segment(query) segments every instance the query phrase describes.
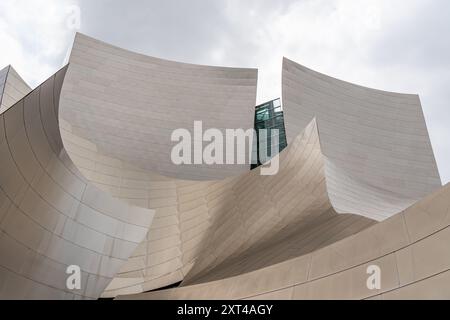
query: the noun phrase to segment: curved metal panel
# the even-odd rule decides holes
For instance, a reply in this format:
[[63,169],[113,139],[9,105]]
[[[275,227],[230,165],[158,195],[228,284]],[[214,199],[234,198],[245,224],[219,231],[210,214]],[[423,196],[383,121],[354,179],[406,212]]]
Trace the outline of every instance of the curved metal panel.
[[15,70],[12,66],[8,66],[1,70],[0,71],[0,113],[5,111],[31,91],[31,89],[20,76]]
[[280,154],[280,170],[276,176],[262,176],[259,169],[243,175],[219,181],[203,182],[172,180],[150,182],[150,193],[160,191],[168,193],[172,190],[175,197],[172,204],[178,210],[175,216],[168,215],[165,207],[162,211],[156,208],[156,217],[163,211],[167,215],[156,218],[147,236],[147,240],[122,269],[105,292],[103,296],[114,296],[142,292],[183,280],[182,286],[194,283],[205,282],[233,276],[269,266],[307,253],[360,231],[372,225],[375,221],[356,215],[337,215],[328,200],[324,172],[324,163],[315,121],[314,121]]
[[[190,285],[178,288],[127,296],[119,296],[118,299],[240,299],[270,300],[345,299],[450,299],[450,253],[448,249],[448,243],[450,239],[450,185],[447,185],[404,211],[356,234],[304,255],[247,273],[234,276],[219,280]],[[378,267],[381,271],[379,288],[369,288],[367,284],[369,267]]]
[[176,143],[171,141],[171,134],[175,129],[182,128],[193,131],[194,121],[201,120],[203,129],[214,128],[221,130],[225,134],[226,129],[242,128],[246,130],[253,128],[254,110],[256,94],[257,70],[196,65],[163,60],[130,52],[77,33],[70,58],[70,65],[61,98],[61,118],[69,122],[75,135],[94,142],[102,154],[122,160],[134,166],[160,174],[183,179],[202,180],[213,180],[235,175],[248,171],[250,160],[244,165],[207,165],[201,164],[176,166],[171,159],[171,149]]
[[[203,120],[203,129],[253,128],[257,70],[191,65],[144,56],[77,34],[70,59],[71,63],[26,96],[26,90],[9,91],[9,109],[0,113],[0,298],[94,298],[139,293],[182,281],[182,288],[138,295],[131,298],[357,298],[409,296],[447,279],[448,259],[444,244],[448,242],[448,186],[418,202],[441,185],[418,97],[369,89],[324,76],[285,59],[283,63],[283,104],[289,145],[280,155],[280,170],[276,176],[263,176],[259,169],[247,173],[249,166],[174,166],[170,159],[170,134],[177,128],[191,129],[195,120]],[[370,264],[379,264],[385,273],[381,291],[368,292],[365,286],[366,267]],[[75,264],[82,269],[82,289],[73,291],[66,287],[66,267]],[[12,68],[0,71],[0,82],[7,93],[8,75]],[[9,81],[17,87],[22,82],[18,76]],[[377,225],[374,220],[396,215]]]
[[[119,268],[128,258],[146,234],[152,218],[151,210],[129,206],[100,191],[80,175],[66,155],[60,135],[57,113],[60,90],[67,67],[64,68],[0,115],[0,227],[1,231],[0,252],[0,297],[7,299],[47,299],[98,298]],[[81,290],[70,290],[66,285],[67,275],[66,270],[69,265],[78,265],[81,270]]]
[[419,98],[415,95],[392,93],[367,88],[348,83],[313,71],[285,58],[283,62],[283,75],[282,92],[288,142],[293,140],[314,117],[317,119],[322,148],[326,161],[326,176],[331,201],[337,212],[361,214],[374,219],[381,220],[401,211],[440,187],[441,183],[424,119]]

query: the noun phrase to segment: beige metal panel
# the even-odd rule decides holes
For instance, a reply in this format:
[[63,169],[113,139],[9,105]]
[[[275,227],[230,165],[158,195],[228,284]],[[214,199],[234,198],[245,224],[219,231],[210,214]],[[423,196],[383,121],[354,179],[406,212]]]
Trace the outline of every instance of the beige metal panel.
[[244,300],[292,300],[293,290],[294,292],[293,287],[288,287],[290,288],[274,291],[260,295],[258,295],[246,298]]
[[[153,172],[178,178],[200,180],[213,180],[249,171],[249,165],[221,165],[217,166],[199,165],[174,165],[170,158],[171,149],[176,143],[170,141],[172,131],[181,127],[192,131],[194,121],[201,120],[203,124],[203,130],[210,128],[218,128],[225,134],[225,129],[241,128],[248,129],[253,128],[257,75],[257,69],[231,68],[195,65],[164,60],[130,52],[102,42],[78,33],[75,38],[70,58],[70,64],[61,97],[61,117],[70,123],[72,131],[75,135],[93,142],[101,153]],[[123,193],[121,197],[128,198],[138,197],[137,193]]]
[[[104,295],[107,296],[128,293],[135,293],[156,288],[159,284],[168,285],[171,279],[176,282],[182,280],[182,271],[198,254],[192,246],[193,237],[200,238],[204,232],[201,228],[202,219],[184,219],[184,215],[179,216],[178,201],[182,211],[185,183],[161,176],[135,167],[121,160],[106,156],[99,152],[96,144],[74,134],[70,123],[61,118],[61,131],[65,146],[69,152],[75,164],[85,175],[87,179],[116,198],[131,204],[137,204],[142,207],[155,209],[155,215],[145,241],[140,244],[128,261],[120,270]],[[92,198],[91,206],[95,207],[105,202],[100,193],[89,192]],[[202,212],[205,220],[205,211],[196,212],[197,208],[193,206],[191,210],[196,217]],[[187,232],[182,244],[180,227]],[[202,182],[186,182],[196,185]],[[177,185],[181,185],[180,192],[177,191]],[[197,198],[187,198],[188,202]],[[181,200],[176,199],[180,194]]]
[[0,71],[0,113],[2,113],[13,105],[19,100],[29,93],[31,89],[20,76],[11,65],[1,70]]
[[441,183],[418,96],[414,95],[393,93],[366,88],[335,79],[306,68],[285,58],[283,62],[283,77],[282,92],[288,143],[293,140],[314,117],[317,119],[322,147],[326,160],[326,174],[331,203],[339,213],[351,213],[360,214],[378,220],[382,220],[403,210],[440,187]]
[[[178,201],[182,212],[184,205],[184,187],[177,191],[177,184],[185,185],[184,183],[170,179],[133,167],[124,161],[103,155],[98,150],[97,145],[74,134],[71,124],[61,118],[63,125],[61,129],[65,145],[76,165],[85,173],[87,178],[99,187],[109,191],[115,197],[129,203],[155,209],[155,217],[147,236],[147,240],[141,244],[131,257],[128,263],[123,266],[104,296],[113,295],[131,291],[135,293],[144,290],[151,290],[161,283],[168,285],[171,278],[180,281],[180,271],[198,255],[191,247],[193,237],[202,238],[201,220],[185,219],[186,224],[180,220],[184,215],[178,216]],[[183,237],[186,241],[182,243],[181,238],[180,227],[187,232]],[[98,203],[103,203],[102,197],[93,196]],[[197,207],[193,206],[191,210],[197,216]],[[180,260],[183,255],[183,263],[180,265]],[[180,193],[181,200],[176,199]],[[189,182],[195,185],[199,182]],[[196,197],[188,199],[195,201]]]
[[[279,173],[274,176],[261,176],[259,170],[254,171],[246,176],[234,181],[234,185],[231,189],[227,186],[229,196],[219,198],[221,203],[232,202],[234,207],[217,211],[211,218],[211,228],[205,239],[209,239],[199,250],[200,255],[184,282],[186,284],[229,276],[288,259],[289,255],[304,250],[305,246],[297,245],[302,237],[307,238],[315,221],[325,215],[329,219],[338,218],[333,211],[328,201],[326,189],[322,187],[324,179],[323,170],[323,162],[320,156],[320,145],[314,121],[306,129],[304,134],[297,137],[286,150],[282,153]],[[270,252],[276,252],[278,256],[261,262],[245,263],[259,256],[269,256]],[[276,244],[284,240],[285,252],[279,252]],[[335,233],[345,228],[344,224],[336,224]],[[240,270],[232,269],[236,265],[243,266]],[[299,161],[306,157],[306,161]],[[320,241],[315,244],[320,246]]]
[[[139,293],[183,281],[181,288],[127,297],[149,299],[281,298],[308,299],[345,298],[352,299],[435,296],[417,294],[418,289],[430,294],[432,286],[445,287],[448,267],[449,213],[448,186],[380,224],[359,215],[381,220],[404,209],[438,186],[438,176],[419,102],[416,96],[388,93],[356,86],[324,76],[285,60],[283,76],[283,90],[289,146],[280,156],[280,172],[274,176],[260,176],[260,169],[240,175],[241,167],[171,167],[168,157],[170,148],[165,140],[174,128],[191,126],[194,120],[203,120],[209,126],[226,129],[232,123],[244,128],[252,128],[256,70],[190,65],[141,56],[77,34],[67,81],[64,69],[21,100],[27,90],[22,80],[9,68],[0,72],[0,83],[9,84],[7,103],[15,106],[0,115],[0,246],[1,298],[96,298]],[[82,291],[72,292],[65,287],[66,266],[75,263],[82,268]],[[382,270],[382,290],[371,291],[366,288],[367,265],[378,264]],[[59,95],[64,81],[62,116],[59,120]],[[172,176],[206,181],[187,181],[163,176]],[[448,297],[444,288],[437,297]],[[187,105],[191,108],[187,117],[183,112]],[[155,209],[154,218],[148,209]],[[232,175],[229,179],[213,180]]]
[[356,234],[347,240],[337,242],[313,254],[311,262],[311,267],[310,279],[318,279],[328,274],[336,273],[373,259],[374,257],[386,255],[409,244],[408,232],[404,223],[403,213],[394,216],[384,221],[383,224],[377,224],[364,232]]
[[[2,165],[0,171],[0,225],[1,235],[0,260],[2,284],[0,288],[0,297],[7,299],[53,299],[98,298],[118,270],[146,235],[152,218],[151,210],[133,207],[100,192],[82,177],[65,153],[60,135],[58,119],[58,97],[66,70],[63,68],[28,95],[0,114],[0,156]],[[74,264],[82,268],[81,290],[69,290],[66,286],[66,267]],[[94,194],[101,197],[102,202],[99,206],[91,200]],[[88,210],[89,214],[83,215],[83,209]]]
[[[398,216],[381,228],[375,228],[368,234],[355,235],[355,241],[343,245],[338,240],[349,237],[372,224],[372,220],[345,214],[337,216],[328,198],[346,197],[346,204],[356,209],[347,212],[367,215],[380,220],[392,212],[399,212],[413,203],[409,197],[400,197],[389,190],[375,188],[339,167],[327,156],[323,157],[319,137],[331,134],[331,129],[319,123],[319,135],[315,124],[307,125],[303,134],[291,141],[288,149],[282,155],[282,169],[275,177],[262,177],[255,172],[219,181],[185,181],[164,177],[158,174],[181,176],[139,163],[144,151],[147,163],[166,163],[167,151],[159,149],[166,144],[161,142],[180,122],[174,121],[180,113],[171,98],[181,94],[197,106],[203,115],[217,114],[217,103],[210,101],[209,110],[204,109],[205,94],[214,95],[221,90],[228,91],[223,85],[241,85],[249,80],[223,78],[223,72],[232,69],[186,65],[142,56],[119,49],[78,34],[72,56],[73,78],[64,85],[63,104],[68,103],[68,112],[60,120],[63,141],[70,157],[88,180],[117,199],[146,208],[155,209],[155,217],[146,238],[122,267],[103,295],[108,296],[141,292],[182,280],[184,285],[232,277],[263,268],[312,252],[312,278],[331,272],[340,272],[374,257],[402,247],[409,241],[403,216]],[[383,149],[385,144],[391,144],[390,125],[398,126],[396,152],[386,159],[386,167],[395,171],[391,178],[408,173],[409,154],[415,147],[410,136],[417,133],[416,140],[426,144],[428,140],[426,130],[411,130],[408,123],[422,123],[421,113],[409,112],[409,105],[417,105],[414,97],[378,92],[353,90],[343,84],[324,92],[319,91],[328,81],[307,78],[305,92],[305,114],[316,104],[326,105],[332,101],[331,94],[341,97],[340,105],[348,105],[348,110],[335,115],[337,120],[356,124],[355,128],[379,136],[376,147]],[[197,168],[178,168],[174,171],[192,179],[202,179],[218,168],[204,168],[201,174]],[[378,104],[387,113],[393,105],[400,110],[395,116],[395,123],[371,110]],[[419,185],[411,187],[411,192],[419,192],[428,168],[416,167],[417,177],[409,177]],[[364,145],[371,139],[357,136],[360,152],[372,151]],[[236,120],[235,116],[243,111],[231,110],[220,118],[225,121]],[[353,252],[358,254],[331,262],[330,254],[340,257],[339,252]],[[372,118],[356,121],[360,104]],[[343,138],[353,137],[353,128],[342,128]],[[89,192],[98,207],[105,203],[101,197]],[[332,138],[328,151],[333,153],[340,141]],[[431,158],[426,154],[416,156],[415,160],[426,162]],[[336,242],[336,248],[323,251],[317,249]],[[370,167],[376,181],[380,172],[379,167]],[[361,167],[360,158],[344,163]],[[192,91],[187,82],[204,86]],[[209,87],[212,76],[219,77],[213,87]],[[384,244],[372,248],[369,241]],[[89,114],[84,113],[86,104],[91,107]],[[379,160],[380,154],[373,153],[373,160]],[[151,109],[149,100],[160,109]],[[98,128],[105,118],[106,128]],[[360,199],[367,199],[362,209]],[[313,95],[318,89],[319,101]],[[377,127],[379,119],[386,120]],[[158,149],[158,156],[151,154]],[[398,230],[394,237],[391,230]]]
[[[350,236],[307,254],[247,273],[242,273],[219,280],[190,285],[177,288],[128,296],[119,296],[118,299],[291,299],[450,299],[450,280],[449,276],[450,256],[448,245],[450,238],[450,183],[401,213]],[[376,265],[381,269],[381,288],[372,290],[367,287],[368,267]],[[411,218],[418,219],[418,215],[431,222],[425,228],[426,232],[418,235],[415,230],[419,228],[417,224],[403,224]],[[323,268],[322,264],[327,262],[336,266]],[[369,252],[364,251],[363,247],[370,248]],[[415,235],[411,240],[408,234]]]
[[446,271],[429,278],[422,280],[400,288],[400,289],[390,291],[381,295],[381,299],[386,300],[448,300],[450,296],[450,271]]
[[6,67],[0,70],[0,112],[4,111],[3,110],[2,103],[4,90],[7,79],[8,72],[9,70],[9,66]]
[[[364,299],[380,293],[398,287],[398,277],[395,260],[395,255],[391,254],[370,262],[339,273],[328,276],[305,284],[301,284],[294,287],[293,299],[357,299]],[[381,290],[370,290],[367,286],[367,279],[369,276],[367,273],[367,267],[371,265],[377,265],[382,270],[381,285]]]
[[[149,181],[150,191],[149,208],[156,203],[159,207],[164,202],[153,202],[165,193],[153,191],[165,190],[169,197],[175,196],[175,203],[165,197],[168,206],[176,205],[174,214],[162,215],[157,207],[155,218],[147,236],[147,240],[117,275],[111,286],[105,291],[104,296],[110,296],[154,289],[161,283],[169,284],[160,280],[169,278],[179,270],[183,275],[173,277],[178,281],[184,279],[183,286],[194,283],[211,281],[239,275],[279,263],[310,252],[353,234],[373,224],[372,220],[353,215],[336,215],[329,202],[325,182],[324,165],[316,126],[314,120],[281,155],[279,174],[270,177],[261,176],[259,169],[244,175],[223,180],[206,182],[173,180],[172,184]],[[171,233],[164,236],[159,235],[169,229]],[[249,291],[249,295],[259,293]]]

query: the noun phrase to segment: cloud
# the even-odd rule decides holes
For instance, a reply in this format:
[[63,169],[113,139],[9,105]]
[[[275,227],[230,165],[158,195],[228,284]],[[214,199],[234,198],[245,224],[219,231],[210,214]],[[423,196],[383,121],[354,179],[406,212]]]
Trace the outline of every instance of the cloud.
[[216,40],[221,38],[221,34],[229,28],[225,17],[222,13],[222,2],[197,0],[184,1],[174,0],[155,1],[149,0],[135,0],[126,4],[122,1],[96,0],[80,0],[79,4],[82,10],[83,26],[81,31],[110,43],[125,47],[128,49],[173,60],[178,60],[197,63],[201,63],[207,51],[216,45]]
[[74,30],[70,30],[67,26],[67,20],[70,15],[69,7],[76,1],[60,0],[38,0],[34,1],[16,0],[1,0],[0,5],[0,42],[2,46],[2,51],[0,55],[0,67],[10,64],[19,72],[30,85],[35,86],[54,73],[61,65],[69,44],[73,36]]
[[81,16],[81,32],[128,49],[163,58],[194,63],[242,67],[255,67],[259,68],[258,103],[281,96],[281,63],[284,56],[321,72],[355,83],[386,90],[420,94],[428,127],[443,181],[450,182],[450,145],[445,137],[450,136],[450,92],[450,38],[447,33],[450,29],[450,2],[443,0],[428,1],[424,0],[287,0],[226,0],[222,1],[136,0],[129,2],[117,0],[39,0],[35,1],[13,0],[1,0],[0,5],[0,40],[4,49],[0,55],[0,66],[12,63],[26,79],[35,86],[59,68],[72,40],[73,30],[67,27],[68,13],[67,8],[74,4],[79,5]]

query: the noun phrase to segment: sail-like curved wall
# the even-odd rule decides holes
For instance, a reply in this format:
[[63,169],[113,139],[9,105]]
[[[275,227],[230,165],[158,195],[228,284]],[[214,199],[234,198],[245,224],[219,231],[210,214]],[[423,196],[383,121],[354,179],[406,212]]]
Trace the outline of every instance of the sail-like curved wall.
[[[355,299],[450,299],[450,252],[447,247],[450,240],[450,185],[447,185],[400,213],[353,235],[307,254],[247,273],[240,274],[224,279],[159,291],[127,296],[119,296],[118,299],[253,299],[258,300]],[[380,289],[368,289],[367,280],[372,271],[368,272],[370,266],[380,267]]]
[[175,129],[182,128],[193,132],[194,121],[201,120],[204,131],[210,128],[219,129],[225,136],[225,130],[241,128],[246,130],[253,128],[257,75],[257,69],[246,69],[204,66],[169,61],[142,55],[125,50],[77,33],[69,60],[70,65],[61,98],[61,118],[70,121],[74,134],[95,143],[102,154],[125,161],[130,164],[163,175],[192,180],[212,180],[240,174],[249,170],[249,161],[244,165],[175,165],[171,159],[171,151],[176,142],[171,142],[171,134]]
[[202,120],[203,131],[209,128],[226,129],[241,128],[245,129],[253,128],[257,70],[193,65],[148,57],[115,47],[78,33],[75,39],[61,96],[60,120],[63,142],[70,156],[86,178],[104,191],[130,204],[155,210],[155,218],[146,239],[139,247],[110,286],[128,287],[131,292],[148,290],[183,280],[199,253],[202,237],[208,227],[209,216],[203,196],[193,197],[190,190],[208,187],[208,183],[198,184],[194,181],[180,181],[169,177],[184,178],[192,180],[213,180],[249,171],[250,165],[207,165],[175,166],[170,159],[170,152],[175,143],[170,141],[171,132],[179,127],[191,130],[195,120]]
[[[315,122],[311,124],[281,156],[279,173],[272,177],[261,176],[259,169],[244,175],[219,181],[185,181],[160,176],[129,166],[124,162],[101,155],[93,144],[72,134],[69,123],[62,122],[62,134],[66,147],[75,163],[84,175],[100,188],[113,192],[119,198],[118,190],[125,190],[133,184],[136,199],[120,198],[124,201],[144,205],[155,210],[155,217],[146,239],[123,266],[102,296],[107,297],[142,292],[158,288],[183,280],[190,283],[211,278],[219,278],[273,264],[356,232],[372,224],[371,220],[351,215],[336,215],[329,203],[325,183],[323,162]],[[251,257],[263,254],[267,258],[256,261]],[[229,268],[234,261],[239,261],[240,268]],[[312,241],[313,235],[326,234],[328,238],[319,237]]]
[[0,71],[0,113],[2,113],[31,91],[31,89],[15,70],[12,66],[8,66],[1,70]]
[[0,112],[4,111],[3,110],[3,106],[2,102],[3,98],[3,94],[5,89],[5,85],[7,81],[8,71],[9,71],[9,67],[6,67],[0,70],[0,108]]
[[[60,135],[58,120],[59,95],[67,67],[64,68],[0,115],[0,273],[0,297],[6,299],[47,299],[98,298],[118,270],[146,235],[153,214],[151,210],[128,205],[99,190],[82,176],[65,151]],[[71,265],[77,265],[81,271],[81,288],[77,291],[67,287],[67,268]]]
[[[183,285],[223,278],[247,272],[286,260],[316,249],[355,233],[373,224],[375,221],[356,215],[339,215],[335,213],[328,199],[325,183],[323,161],[314,120],[290,145],[280,156],[280,170],[276,176],[261,176],[260,168],[240,176],[219,181],[199,182],[174,180],[165,182],[173,184],[176,197],[175,204],[179,210],[177,217],[179,230],[179,235],[159,242],[151,241],[146,242],[147,249],[136,253],[133,258],[115,278],[103,296],[135,293],[155,289],[154,285],[165,286],[164,280],[175,280],[169,273],[175,265],[178,269],[179,281],[183,280]],[[157,230],[150,229],[148,237],[152,240]],[[148,252],[157,242],[159,250]],[[156,218],[159,211],[156,207]]]
[[[5,102],[0,113],[0,298],[56,298],[61,299],[111,297],[133,294],[130,298],[269,298],[358,298],[449,297],[448,288],[450,257],[446,249],[449,237],[449,186],[439,189],[440,182],[418,97],[368,89],[324,76],[285,59],[283,63],[283,105],[289,146],[279,155],[280,165],[277,175],[263,176],[260,168],[249,172],[249,165],[190,165],[175,166],[170,159],[172,131],[178,128],[192,129],[194,121],[203,120],[203,129],[253,128],[257,70],[193,65],[142,56],[77,33],[69,64],[32,92],[10,66],[0,72],[0,91]],[[382,289],[368,292],[366,267],[373,264],[382,268]],[[81,269],[81,290],[67,288],[68,265],[78,265]],[[182,281],[180,288],[150,293],[143,293]]]
[[326,172],[328,188],[332,204],[338,212],[361,214],[374,219],[382,220],[401,211],[442,186],[428,134],[418,95],[392,93],[367,88],[348,83],[316,72],[284,58],[282,80],[282,95],[288,143],[294,139],[313,118],[317,119],[323,152],[326,158]]
[[[273,245],[266,244],[267,238],[254,243],[238,235],[248,233],[247,226],[242,223],[243,207],[256,217],[273,206],[273,201],[267,202],[272,197],[261,190],[263,178],[256,174],[253,183],[242,177],[221,181],[196,182],[170,178],[162,175],[181,177],[163,170],[155,169],[153,165],[162,163],[148,157],[146,165],[141,165],[128,156],[112,152],[114,148],[120,151],[121,146],[105,147],[110,141],[101,134],[80,133],[79,121],[83,122],[83,115],[66,100],[76,98],[93,108],[99,104],[103,107],[102,116],[112,117],[107,113],[110,108],[114,115],[118,107],[86,99],[78,86],[83,87],[114,69],[109,60],[134,64],[140,59],[147,62],[154,58],[140,56],[105,44],[82,35],[77,35],[72,56],[74,66],[74,75],[64,86],[68,96],[63,99],[62,110],[69,110],[67,117],[61,116],[63,139],[71,157],[86,177],[101,189],[126,202],[155,210],[155,218],[146,239],[122,268],[103,295],[108,296],[146,291],[183,281],[183,285],[226,277],[279,261],[275,259],[258,264],[249,256],[258,252],[290,245],[284,240],[290,234],[301,229],[301,225],[292,223],[288,229],[286,221],[274,223],[274,219],[266,221],[273,229],[269,233]],[[370,184],[351,182],[351,197],[347,196],[345,203],[337,201],[342,194],[347,195],[348,176],[341,170],[332,171],[334,163],[326,153],[323,159],[324,167],[321,181],[325,197],[331,196],[330,211],[337,204],[336,209],[341,213],[361,214],[372,218],[379,219],[399,212],[415,201],[407,197],[401,197],[379,188],[372,188]],[[75,81],[81,65],[98,55],[103,56],[107,61],[98,60],[82,76],[80,81]],[[291,144],[307,124],[293,135],[289,125],[297,121],[286,106],[285,119]],[[191,167],[188,176],[180,175],[192,179],[204,179],[202,168]],[[225,230],[227,225],[234,226],[237,232],[235,236],[224,236],[215,229]],[[300,204],[291,207],[299,219],[309,211]],[[295,188],[290,188],[288,193],[283,187],[286,192],[278,206],[290,206],[286,197],[295,195]],[[218,255],[216,249],[228,244],[227,239],[235,242],[228,251]],[[117,87],[120,81],[113,77],[101,85]],[[167,95],[158,99],[161,106],[169,104],[173,96]],[[302,158],[297,165],[304,167],[318,159]],[[233,186],[239,185],[246,180],[245,189],[238,189],[244,196],[237,196]],[[135,127],[136,122],[127,122],[127,130],[142,130]],[[315,229],[312,222],[302,230],[312,229],[320,230],[322,226],[318,224]],[[302,233],[291,237],[293,243],[303,237]],[[238,204],[240,197],[243,203],[250,202],[254,206],[242,205],[241,209]],[[290,254],[299,254],[298,250],[288,250],[289,254],[282,259],[288,259]],[[372,200],[360,208],[365,196]],[[195,113],[200,106],[195,103],[190,111]],[[222,225],[224,217],[231,215],[226,225]],[[158,70],[151,70],[148,75],[159,75]],[[232,264],[246,266],[233,270]],[[99,125],[92,125],[87,131],[96,129]],[[226,234],[235,234],[231,226]],[[319,136],[323,135],[319,119]],[[354,200],[360,197],[362,202],[354,204]],[[324,214],[324,229],[326,219],[332,217]],[[283,178],[288,179],[293,175],[287,173]],[[197,120],[208,118],[199,114]],[[204,247],[205,242],[217,244]],[[129,75],[123,81],[129,81],[133,78]],[[321,168],[316,162],[311,168]],[[285,180],[280,185],[291,186]],[[304,194],[304,190],[299,189],[296,194]],[[98,120],[91,120],[96,124],[102,125]],[[281,226],[285,226],[283,231],[276,230]],[[141,86],[154,86],[151,82]],[[337,189],[346,191],[336,194]],[[321,242],[323,238],[319,237],[315,241]],[[211,200],[209,193],[216,195]],[[223,122],[232,121],[225,117]],[[293,196],[299,201],[304,198]],[[100,143],[96,136],[103,139]],[[180,172],[187,171],[179,167]],[[273,212],[280,210],[277,206]],[[101,87],[92,86],[96,90]]]

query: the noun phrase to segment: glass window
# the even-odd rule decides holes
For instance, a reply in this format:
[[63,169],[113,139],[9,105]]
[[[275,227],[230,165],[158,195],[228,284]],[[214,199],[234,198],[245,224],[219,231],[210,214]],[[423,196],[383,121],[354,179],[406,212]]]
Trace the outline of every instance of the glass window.
[[[272,142],[276,143],[273,147],[277,150],[273,150],[281,152],[287,145],[284,122],[284,116],[280,98],[256,107],[255,116],[255,127],[257,135],[257,142],[254,147],[257,150],[253,150],[253,157],[257,160],[253,160],[252,169],[261,165],[259,154],[261,152],[265,154],[269,153],[270,157],[274,156],[278,153],[271,154]],[[260,129],[267,129],[267,136],[265,137],[260,136]],[[261,142],[264,140],[266,141],[266,146]],[[277,129],[278,131],[273,130],[271,129]]]

